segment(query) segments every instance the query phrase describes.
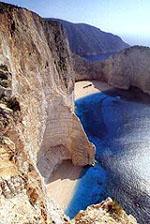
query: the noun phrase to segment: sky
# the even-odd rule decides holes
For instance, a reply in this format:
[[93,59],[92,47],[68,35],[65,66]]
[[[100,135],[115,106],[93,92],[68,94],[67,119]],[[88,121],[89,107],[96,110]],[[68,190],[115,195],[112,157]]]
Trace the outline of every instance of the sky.
[[86,23],[97,27],[104,31],[119,35],[125,41],[132,45],[139,45],[150,46],[150,0],[2,0],[5,2],[25,7],[40,14],[43,17],[58,18],[66,20],[77,23]]

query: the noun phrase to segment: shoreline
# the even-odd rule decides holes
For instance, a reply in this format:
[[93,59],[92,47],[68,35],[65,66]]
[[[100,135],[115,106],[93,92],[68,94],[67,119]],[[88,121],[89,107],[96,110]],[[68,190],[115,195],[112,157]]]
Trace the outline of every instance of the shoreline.
[[59,204],[60,208],[64,210],[66,210],[74,194],[75,189],[78,181],[80,177],[80,173],[81,173],[83,167],[75,166],[72,164],[70,160],[67,160],[62,162],[59,167],[55,170],[50,178],[49,182],[47,185],[47,191],[49,196],[55,203]]
[[[65,211],[69,205],[74,195],[79,178],[80,180],[80,175],[83,168],[84,167],[80,167],[74,166],[69,160],[67,161],[63,161],[57,169],[55,170],[50,178],[49,182],[47,185],[47,191],[50,198],[55,202],[61,206],[59,207]],[[75,100],[88,95],[100,92],[111,88],[110,87],[109,85],[103,82],[97,81],[80,81],[75,83],[75,90],[74,94],[75,96]]]
[[101,81],[97,81],[93,80],[94,81],[80,81],[75,83],[75,87],[74,94],[75,100],[77,100],[82,97],[88,96],[88,95],[96,93],[107,90],[113,87],[110,86],[106,83]]

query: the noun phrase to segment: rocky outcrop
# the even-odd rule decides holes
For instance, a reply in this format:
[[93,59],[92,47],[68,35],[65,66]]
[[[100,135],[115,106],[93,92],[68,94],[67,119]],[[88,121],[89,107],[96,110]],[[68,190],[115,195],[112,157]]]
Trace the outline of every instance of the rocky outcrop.
[[76,73],[76,81],[83,80],[99,80],[106,81],[106,82],[114,87],[116,87],[124,89],[128,89],[133,86],[134,87],[136,87],[140,89],[144,92],[150,94],[150,88],[149,84],[150,80],[150,48],[146,47],[138,46],[133,46],[135,47],[128,48],[114,55],[108,59],[103,62],[90,63],[76,56],[74,56],[75,65],[74,66]]
[[52,223],[51,219],[48,212],[47,200],[45,196],[45,190],[38,173],[34,167],[33,163],[28,156],[27,152],[25,150],[24,145],[16,127],[20,123],[22,122],[22,116],[20,104],[18,100],[14,97],[11,97],[12,85],[12,74],[8,70],[6,66],[0,66],[0,86],[1,90],[0,109],[0,211],[1,209],[0,218],[0,223],[33,223]]
[[73,63],[75,74],[75,81],[91,80],[97,80],[104,81],[105,75],[103,73],[103,64],[106,62],[91,62],[84,59],[79,56],[78,56],[74,54],[72,57],[73,57]]
[[77,224],[118,224],[137,224],[136,220],[130,215],[127,215],[125,212],[116,202],[112,201],[113,200],[109,198],[107,199],[101,203],[96,205],[92,205],[88,207],[85,211],[80,211],[78,215],[77,215],[72,223]]
[[72,53],[79,55],[84,57],[90,55],[97,55],[109,53],[117,52],[125,48],[129,47],[129,45],[123,41],[120,37],[103,31],[98,28],[95,27],[87,24],[77,24],[58,19],[48,19],[46,20],[52,21],[56,21],[60,22],[63,26],[66,32],[66,33]]
[[104,73],[106,74],[106,79],[109,84],[119,88],[128,89],[132,86],[137,87],[143,91],[144,92],[150,94],[150,88],[149,84],[150,80],[150,48],[144,47],[137,46],[129,48],[123,51],[111,58],[107,61],[106,62],[104,69]]
[[74,113],[73,95],[74,85],[74,75],[68,45],[61,25],[56,22],[49,22],[44,20],[34,13],[27,10],[1,3],[0,4],[0,106],[0,191],[1,195],[0,200],[1,211],[0,220],[1,223],[36,223],[40,224],[47,223],[54,221],[59,224],[64,223],[64,216],[60,214],[57,209],[53,209],[52,204],[47,197],[44,185],[44,181],[48,181],[49,177],[58,164],[67,159],[72,160],[73,164],[82,166],[93,163],[94,157],[94,148],[88,140],[78,119]]

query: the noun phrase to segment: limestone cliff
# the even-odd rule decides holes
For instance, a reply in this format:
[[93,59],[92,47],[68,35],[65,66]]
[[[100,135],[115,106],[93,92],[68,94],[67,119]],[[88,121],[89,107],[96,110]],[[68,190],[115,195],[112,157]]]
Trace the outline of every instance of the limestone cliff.
[[128,89],[133,86],[138,88],[142,90],[144,92],[150,94],[150,88],[149,84],[150,80],[150,48],[146,47],[139,46],[135,46],[126,49],[114,55],[108,59],[103,62],[90,63],[85,60],[81,59],[80,57],[74,56],[74,67],[76,74],[76,81],[83,80],[97,80],[106,81],[106,82],[114,87],[116,87],[124,89]]
[[[74,113],[73,97],[74,83],[74,75],[67,42],[62,27],[56,22],[51,22],[45,21],[37,15],[27,10],[0,3],[0,145],[0,178],[1,208],[0,223],[39,223],[51,223],[52,213],[51,207],[52,203],[45,197],[46,192],[44,187],[43,180],[47,181],[51,173],[62,160],[71,159],[73,164],[82,166],[93,162],[94,158],[94,149],[88,140],[78,119]],[[63,216],[58,214],[58,223],[64,223]]]
[[111,58],[107,60],[103,70],[105,75],[105,78],[109,84],[115,87],[126,89],[128,89],[132,86],[137,87],[143,91],[144,92],[150,94],[150,88],[149,84],[150,80],[150,48],[146,47],[139,46],[135,46],[130,48],[129,48],[117,54]]
[[75,218],[73,222],[75,224],[116,224],[137,224],[137,223],[133,216],[129,215],[128,216],[125,212],[116,202],[112,201],[113,200],[109,198],[107,199],[101,203],[96,205],[92,205],[88,207],[85,211],[80,211],[80,212]]
[[[47,196],[45,185],[54,169],[64,160],[68,159],[72,160],[73,164],[82,166],[93,162],[94,158],[94,148],[88,140],[78,119],[74,113],[73,95],[74,87],[74,75],[68,44],[61,25],[56,22],[45,21],[33,12],[6,4],[0,2],[0,212],[0,224],[49,224],[53,223],[60,224],[69,223],[61,210],[57,208]],[[80,214],[76,217],[75,223],[94,223],[89,212],[84,211],[89,220],[84,222],[84,217]],[[97,214],[95,210],[99,205],[91,207],[92,213]],[[109,220],[109,216],[102,212],[99,217],[102,215]],[[108,207],[104,206],[108,213]],[[114,219],[112,223],[116,223]]]
[[85,59],[81,58],[81,57],[74,54],[72,56],[73,60],[73,64],[75,73],[75,81],[92,80],[99,80],[103,81],[104,75],[103,76],[102,66],[104,62],[92,62],[88,61]]

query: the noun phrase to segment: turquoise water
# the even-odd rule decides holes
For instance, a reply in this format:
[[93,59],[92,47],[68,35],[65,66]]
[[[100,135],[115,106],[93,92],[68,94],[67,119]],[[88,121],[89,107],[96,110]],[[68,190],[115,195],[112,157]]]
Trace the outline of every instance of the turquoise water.
[[92,201],[92,203],[97,203],[101,200],[103,199],[104,188],[106,181],[107,175],[104,169],[98,164],[96,164],[95,167],[88,167],[84,169],[81,175],[81,179],[78,183],[75,194],[70,203],[66,211],[66,214],[71,218],[72,218],[80,211],[78,210],[84,209],[89,205],[91,204],[91,199]]
[[93,142],[96,146],[96,157],[97,163],[95,167],[86,167],[83,171],[77,185],[76,191],[65,213],[72,218],[79,210],[84,209],[90,204],[97,203],[109,196],[116,199],[126,210],[129,213],[133,214],[141,224],[150,224],[150,98],[136,90],[126,91],[112,90],[88,96],[76,101],[76,114],[80,119],[85,130],[91,142]]

